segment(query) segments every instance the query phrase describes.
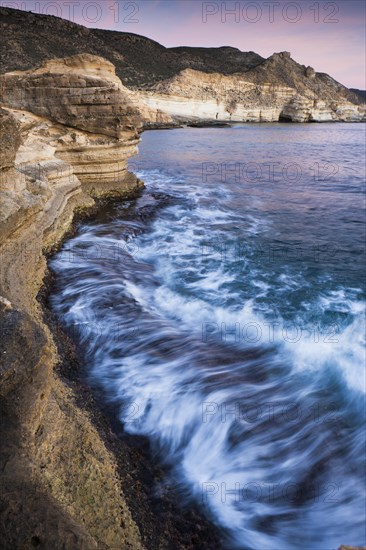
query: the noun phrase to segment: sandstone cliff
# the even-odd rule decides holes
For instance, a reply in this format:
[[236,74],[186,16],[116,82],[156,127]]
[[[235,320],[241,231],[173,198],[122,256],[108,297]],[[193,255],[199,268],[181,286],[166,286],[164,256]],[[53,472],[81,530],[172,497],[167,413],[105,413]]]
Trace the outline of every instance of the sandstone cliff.
[[[0,196],[1,272],[0,279],[1,361],[0,373],[1,469],[0,535],[3,549],[27,548],[83,549],[168,548],[171,535],[147,510],[143,512],[162,534],[158,541],[143,531],[126,499],[127,487],[122,483],[116,459],[89,414],[78,405],[77,390],[63,379],[56,367],[61,358],[37,298],[46,270],[45,252],[58,242],[71,226],[74,213],[92,207],[98,197],[126,197],[137,193],[143,184],[127,170],[127,160],[136,153],[142,125],[161,126],[194,120],[273,121],[280,119],[304,121],[317,120],[361,120],[365,113],[357,97],[327,76],[296,64],[286,52],[264,60],[252,52],[247,54],[228,48],[208,50],[180,48],[168,50],[148,39],[134,35],[95,31],[51,17],[34,15],[0,8],[1,30],[8,46],[1,51],[0,74]],[[199,523],[198,528],[206,542],[198,542],[200,548],[216,547]],[[157,50],[156,72],[150,70],[149,59]],[[174,543],[175,547],[190,548],[189,544]]]
[[150,117],[148,107],[136,108],[136,98],[120,82],[111,63],[94,55],[83,54],[73,57],[48,61],[36,71],[15,71],[0,76],[0,238],[0,328],[1,332],[0,399],[1,442],[0,457],[1,482],[0,511],[0,546],[6,550],[38,548],[66,550],[168,548],[171,539],[175,548],[191,548],[191,539],[198,536],[202,548],[212,548],[218,541],[213,527],[192,509],[182,516],[175,502],[161,500],[156,511],[149,503],[152,497],[142,482],[153,475],[145,458],[113,435],[108,424],[102,425],[90,393],[77,382],[63,377],[63,369],[69,370],[74,360],[67,349],[70,344],[62,333],[51,332],[44,319],[45,314],[37,298],[47,267],[44,253],[61,240],[71,226],[74,213],[90,209],[100,197],[133,197],[144,185],[127,170],[127,160],[136,153],[142,121],[140,113]]
[[[85,55],[78,58],[53,62],[35,74],[26,73],[2,77],[2,108],[0,112],[1,155],[0,159],[1,237],[1,260],[0,299],[2,334],[1,401],[2,445],[1,452],[2,494],[1,536],[3,548],[129,548],[142,548],[139,531],[124,500],[122,487],[116,472],[116,464],[90,420],[76,405],[72,389],[67,387],[54,371],[58,356],[52,337],[42,318],[42,311],[36,299],[47,266],[42,251],[61,237],[70,225],[74,210],[92,206],[94,196],[108,193],[127,194],[137,190],[142,185],[126,168],[127,159],[136,152],[139,120],[132,106],[128,104],[110,63]],[[80,90],[92,93],[93,110],[86,117]],[[52,93],[54,83],[62,81],[56,96]],[[89,133],[97,129],[99,134]]]
[[[261,122],[291,121],[295,122],[366,121],[366,108],[361,98],[324,73],[316,73],[312,67],[306,67],[295,62],[288,52],[276,53],[266,59],[253,52],[242,52],[235,48],[226,47],[218,48],[167,48],[145,37],[129,33],[91,29],[57,18],[8,9],[0,7],[0,28],[4,42],[11,46],[0,53],[0,73],[36,68],[47,59],[86,52],[104,57],[116,66],[117,75],[129,90],[146,126],[163,126],[188,122],[204,121]],[[70,125],[73,113],[71,108],[67,121]],[[34,74],[34,83],[42,77]],[[90,91],[93,83],[87,83]]]
[[208,74],[190,69],[185,69],[170,79],[158,82],[149,90],[139,92],[140,97],[150,108],[170,115],[173,121],[188,121],[195,120],[245,122],[274,122],[281,121],[304,122],[343,121],[357,122],[366,120],[366,107],[352,102],[348,90],[326,75],[318,74],[310,67],[301,66],[292,60],[288,51],[274,55],[258,66],[245,72],[228,75],[213,73]]
[[[48,62],[37,71],[16,72],[0,75],[0,102],[12,115],[13,123],[19,130],[18,146],[15,161],[16,174],[11,170],[3,171],[1,184],[2,204],[0,219],[7,234],[11,233],[30,211],[44,210],[46,203],[55,198],[58,188],[64,194],[66,188],[68,198],[81,196],[87,192],[94,196],[114,192],[123,192],[136,184],[135,178],[127,172],[127,159],[137,152],[138,131],[141,126],[140,116],[129,96],[129,91],[125,89],[115,75],[114,68],[109,62],[95,56],[84,55]],[[10,164],[6,153],[2,162],[4,167]],[[55,220],[59,215],[55,212]]]

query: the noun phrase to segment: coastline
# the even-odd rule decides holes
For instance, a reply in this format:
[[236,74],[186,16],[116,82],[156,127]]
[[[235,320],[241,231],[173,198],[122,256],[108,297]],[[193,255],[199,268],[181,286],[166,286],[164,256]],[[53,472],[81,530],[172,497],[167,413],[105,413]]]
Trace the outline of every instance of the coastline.
[[[144,438],[137,438],[131,437],[131,442],[132,446],[134,445],[133,441],[135,441],[137,445],[141,445],[141,446],[149,455],[148,450],[148,444]],[[219,547],[211,543],[208,547],[209,548],[215,548]],[[202,544],[200,542],[198,547],[200,547],[204,548],[205,547],[200,545]],[[156,479],[160,480],[159,475],[159,473]],[[96,223],[100,223],[100,220],[97,220]],[[113,418],[113,409],[112,411],[112,420]],[[147,447],[144,447],[145,444],[147,444]],[[106,410],[105,406],[103,410]],[[198,546],[194,546],[192,547],[196,547]],[[187,530],[184,531],[187,532]],[[102,220],[104,219],[103,217]],[[128,442],[127,445],[128,447]],[[163,474],[164,476],[164,471]],[[353,547],[348,547],[351,548]]]
[[[193,508],[183,513],[173,492],[161,499],[155,497],[156,515],[151,504],[154,479],[160,479],[159,468],[151,465],[145,441],[140,448],[129,438],[119,441],[89,390],[78,380],[80,362],[76,362],[74,346],[62,334],[44,321],[50,319],[38,297],[47,282],[47,258],[75,229],[77,220],[94,215],[105,201],[131,199],[141,192],[144,183],[127,169],[127,160],[136,154],[142,128],[139,116],[119,80],[115,80],[113,65],[86,54],[69,60],[70,86],[74,78],[83,83],[82,74],[93,90],[93,112],[84,120],[81,106],[70,97],[59,105],[51,100],[49,113],[42,102],[0,109],[0,131],[3,147],[0,163],[2,201],[1,216],[2,230],[0,292],[1,351],[0,400],[2,439],[1,458],[2,482],[0,529],[3,549],[60,548],[91,550],[95,548],[169,548],[171,537],[180,548],[191,548],[195,537],[198,544],[214,547],[218,538],[216,530]],[[52,96],[54,78],[59,78],[58,65],[54,72],[40,76]],[[105,99],[103,91],[111,85],[115,91]]]
[[[136,187],[125,192],[123,197],[102,198],[93,204],[68,206],[68,215],[63,211],[61,218],[67,217],[51,238],[40,243],[41,265],[28,264],[27,278],[32,281],[31,289],[12,286],[11,295],[24,293],[37,303],[26,312],[6,299],[0,302],[3,339],[2,356],[14,357],[14,361],[2,368],[2,460],[3,480],[1,535],[4,549],[41,547],[70,548],[150,548],[198,548],[221,548],[219,530],[192,504],[182,509],[173,487],[164,487],[163,494],[156,496],[156,485],[163,480],[164,471],[153,461],[146,438],[125,435],[121,436],[121,428],[113,418],[113,410],[85,384],[82,378],[82,359],[79,351],[60,326],[47,306],[48,296],[52,289],[52,275],[47,266],[47,260],[75,231],[80,222],[92,217],[109,202],[131,200],[141,193],[141,182],[136,179]],[[97,460],[97,471],[90,472],[90,459]],[[47,464],[47,453],[52,456]]]
[[[75,232],[79,222],[95,216],[110,201],[130,200],[139,196],[144,185],[127,167],[128,160],[136,154],[141,132],[182,127],[226,127],[244,123],[201,119],[170,123],[161,112],[136,103],[136,98],[117,78],[113,64],[93,55],[82,53],[68,58],[52,60],[33,71],[29,69],[1,75],[2,103],[0,110],[0,132],[4,145],[0,159],[1,190],[5,199],[1,212],[2,235],[0,287],[1,357],[0,406],[2,434],[1,462],[2,478],[0,533],[4,550],[17,548],[94,549],[221,549],[225,535],[204,516],[197,503],[188,500],[186,506],[181,506],[181,495],[163,480],[167,472],[155,462],[147,439],[123,433],[113,408],[103,400],[103,396],[88,386],[83,375],[82,351],[63,330],[47,304],[54,282],[46,260]],[[272,59],[276,64],[289,63],[288,56]],[[286,120],[291,124],[322,121],[303,120]],[[294,106],[295,115],[308,108]],[[252,122],[279,122],[265,119]]]
[[[163,467],[157,463],[151,452],[148,438],[126,433],[117,416],[117,412],[98,389],[89,387],[83,363],[83,352],[62,327],[49,306],[49,297],[54,288],[54,276],[48,267],[37,298],[42,307],[45,322],[54,337],[60,361],[56,367],[56,372],[73,391],[76,397],[77,406],[89,416],[101,439],[116,461],[118,474],[124,491],[127,504],[140,532],[143,545],[150,549],[171,548],[200,548],[209,550],[222,548],[223,534],[203,513],[195,502],[180,504],[181,496],[174,487],[163,481],[167,473]],[[70,230],[45,254],[48,260],[64,243],[76,233],[80,224],[96,217],[100,211],[112,204],[116,204],[138,198],[144,192],[141,188],[122,199],[100,199],[95,206],[74,216]],[[156,491],[160,485],[162,491]]]
[[[5,448],[2,453],[4,490],[2,506],[5,511],[0,528],[4,549],[23,548],[62,548],[65,541],[68,549],[115,548],[173,548],[188,548],[221,549],[224,535],[192,503],[182,510],[174,488],[164,486],[163,493],[157,496],[153,489],[164,479],[165,470],[154,462],[146,438],[121,434],[112,409],[84,383],[82,372],[82,358],[76,347],[57,322],[47,305],[48,296],[53,287],[52,275],[47,266],[47,258],[62,246],[75,232],[79,223],[96,215],[98,211],[111,201],[129,200],[142,194],[143,183],[128,172],[125,183],[120,181],[114,193],[111,189],[95,201],[86,192],[63,203],[63,207],[41,239],[33,241],[33,262],[25,262],[15,254],[23,239],[29,240],[33,230],[37,235],[37,218],[23,228],[18,228],[13,235],[13,252],[8,252],[9,279],[14,281],[14,273],[21,274],[19,287],[10,285],[8,289],[15,298],[16,306],[3,300],[1,304],[4,340],[3,356],[13,354],[15,364],[2,373],[3,383],[2,413]],[[90,474],[88,460],[97,456],[97,470]],[[49,454],[57,457],[56,464],[46,465],[45,460]],[[87,489],[83,496],[72,492],[82,487],[86,480]],[[115,521],[120,513],[122,525]],[[70,458],[81,453],[74,463]],[[23,302],[25,312],[19,308]],[[4,284],[4,270],[1,283]]]
[[[54,219],[34,219],[15,231],[6,241],[2,253],[1,295],[7,297],[1,301],[2,346],[1,389],[2,448],[2,508],[1,535],[4,548],[56,547],[81,548],[113,547],[118,540],[131,540],[137,548],[141,546],[140,535],[120,492],[120,483],[116,475],[116,464],[87,415],[77,406],[75,393],[64,384],[55,369],[60,360],[53,335],[43,320],[43,312],[36,298],[47,269],[44,249],[58,242],[70,229],[74,212],[94,207],[94,201],[86,195],[64,201],[62,210],[56,212]],[[125,531],[115,520],[120,514],[126,524]],[[105,492],[104,509],[99,507]],[[48,218],[44,211],[42,218]]]

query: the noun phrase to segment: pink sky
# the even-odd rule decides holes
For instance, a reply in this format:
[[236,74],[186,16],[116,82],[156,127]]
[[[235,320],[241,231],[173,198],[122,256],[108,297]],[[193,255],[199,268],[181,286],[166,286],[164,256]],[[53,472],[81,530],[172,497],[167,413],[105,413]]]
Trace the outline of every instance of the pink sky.
[[293,58],[300,63],[313,66],[317,71],[326,72],[348,87],[366,89],[365,60],[366,43],[365,36],[365,2],[361,0],[339,0],[335,2],[307,0],[289,2],[284,0],[226,1],[203,2],[196,0],[41,0],[0,0],[0,5],[60,16],[87,26],[135,33],[149,37],[168,47],[181,45],[192,46],[233,46],[245,51],[253,50],[264,57],[283,50],[290,51]]

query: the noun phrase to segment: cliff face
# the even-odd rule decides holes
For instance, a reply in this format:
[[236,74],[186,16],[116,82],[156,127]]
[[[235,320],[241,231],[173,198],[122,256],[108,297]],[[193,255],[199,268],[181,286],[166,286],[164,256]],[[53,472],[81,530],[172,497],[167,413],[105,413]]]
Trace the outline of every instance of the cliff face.
[[53,121],[91,133],[95,133],[117,138],[122,138],[140,126],[140,118],[129,97],[129,91],[123,87],[115,72],[115,66],[100,57],[84,54],[75,57],[45,62],[40,69],[22,72],[18,71],[0,76],[0,96],[2,103],[14,109],[31,111],[35,114],[45,117],[51,117]]
[[[12,116],[12,124],[18,128],[19,134],[15,162],[16,174],[3,170],[1,190],[3,199],[0,219],[9,234],[23,221],[30,208],[41,210],[60,187],[67,189],[68,196],[77,196],[87,192],[94,197],[111,191],[123,193],[136,183],[134,177],[127,173],[127,159],[137,152],[138,131],[141,126],[141,118],[130,98],[129,93],[115,75],[113,66],[101,58],[84,54],[70,58],[48,62],[37,71],[10,73],[0,76],[0,101]],[[7,151],[2,164],[9,165]]]
[[[253,52],[242,52],[235,48],[226,47],[218,48],[166,48],[154,41],[139,35],[86,28],[55,17],[38,15],[0,7],[0,29],[4,42],[12,46],[2,51],[0,59],[0,72],[5,72],[35,68],[48,59],[78,54],[86,52],[104,57],[116,66],[117,75],[128,89],[146,125],[161,126],[177,123],[195,121],[271,122],[280,120],[297,122],[348,121],[366,121],[366,109],[361,98],[326,74],[316,73],[312,67],[306,67],[295,62],[288,52],[277,53],[266,59]],[[115,113],[123,126],[124,109],[119,110],[118,93],[114,90],[104,89],[97,101],[102,102],[103,94],[116,93]],[[36,72],[33,76],[33,86],[43,85],[45,74]],[[84,87],[83,93],[92,92],[93,79],[83,84],[75,82],[77,88]],[[72,126],[76,97],[64,122]],[[45,85],[49,89],[54,84],[63,85],[60,77],[53,82],[49,81]],[[109,135],[118,136],[118,129],[111,127]],[[13,91],[17,83],[15,74],[12,81]],[[41,115],[48,114],[44,103]],[[84,118],[88,116],[88,109],[85,105]],[[57,91],[52,91],[53,97],[57,98]]]
[[[47,268],[44,253],[60,241],[72,224],[74,213],[90,209],[100,197],[132,197],[139,193],[144,184],[127,170],[127,160],[136,153],[143,117],[155,118],[146,105],[137,105],[136,96],[121,84],[110,62],[89,54],[48,61],[37,70],[12,72],[0,76],[0,243],[0,422],[1,426],[0,457],[1,484],[0,507],[0,539],[3,550],[40,548],[46,550],[137,549],[192,548],[194,539],[202,549],[217,547],[219,538],[213,527],[192,508],[182,513],[173,494],[156,498],[155,476],[162,476],[148,461],[143,450],[116,437],[105,419],[101,416],[89,390],[80,384],[78,364],[71,343],[42,307],[37,299]],[[52,334],[43,316],[52,322]]]
[[[76,396],[56,373],[55,366],[59,360],[53,338],[43,320],[42,311],[36,298],[47,266],[42,251],[60,239],[70,225],[75,209],[93,206],[95,196],[113,194],[123,196],[137,191],[143,185],[126,170],[127,159],[136,152],[138,116],[123,94],[123,88],[108,62],[87,55],[69,60],[56,61],[36,73],[1,76],[3,93],[0,115],[0,134],[2,146],[0,161],[1,239],[0,317],[2,337],[0,398],[2,495],[0,528],[3,548],[121,548],[142,548],[140,533],[126,504],[115,461],[90,419],[76,404]],[[85,113],[83,101],[78,102],[80,89],[90,92],[92,88],[93,110],[89,119],[77,115]],[[52,83],[62,78],[63,85],[57,92],[57,97],[52,96]],[[98,127],[99,134],[89,133]]]
[[[40,547],[47,549],[144,548],[145,540],[127,504],[116,461],[88,414],[78,406],[75,389],[64,381],[55,368],[60,359],[53,337],[45,323],[37,297],[46,269],[45,251],[59,241],[71,225],[74,213],[93,206],[97,197],[113,196],[126,197],[137,193],[143,184],[127,170],[127,160],[136,153],[142,124],[158,126],[191,120],[274,121],[282,118],[301,121],[318,120],[361,120],[364,112],[357,97],[327,76],[296,64],[288,54],[275,55],[265,61],[251,51],[247,54],[231,48],[205,49],[176,48],[169,50],[148,39],[134,35],[91,30],[54,18],[0,8],[0,29],[7,45],[1,52],[0,71],[0,206],[1,266],[0,284],[1,358],[0,374],[1,470],[0,533],[3,549]],[[150,548],[168,548],[169,532],[162,541]],[[208,538],[206,545],[199,543],[201,548],[216,547]],[[156,71],[152,71],[149,58],[153,54]],[[124,74],[128,88],[118,78]],[[99,57],[105,52],[110,61]],[[206,536],[200,523],[201,537]],[[117,62],[117,76],[112,62]]]
[[195,120],[245,122],[271,122],[282,121],[305,122],[342,121],[366,121],[366,110],[364,106],[353,103],[352,98],[348,90],[326,75],[317,74],[311,67],[304,67],[292,60],[288,52],[274,55],[259,66],[240,74],[226,75],[215,73],[209,74],[189,69],[184,70],[170,79],[155,84],[151,90],[139,92],[141,99],[153,110],[157,110],[170,115],[173,121],[186,121]]

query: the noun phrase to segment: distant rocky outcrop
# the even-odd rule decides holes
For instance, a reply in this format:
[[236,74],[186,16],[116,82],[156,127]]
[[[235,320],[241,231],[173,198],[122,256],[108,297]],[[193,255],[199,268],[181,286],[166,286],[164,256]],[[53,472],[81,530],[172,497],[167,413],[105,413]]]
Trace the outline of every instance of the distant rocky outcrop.
[[[317,73],[312,67],[299,64],[292,59],[290,52],[275,53],[266,60],[254,52],[244,52],[232,47],[212,48],[195,48],[185,47],[167,48],[145,37],[129,33],[91,29],[54,17],[0,8],[0,28],[3,38],[11,46],[2,51],[0,62],[0,72],[38,68],[45,60],[68,55],[87,53],[104,57],[115,65],[117,75],[134,96],[145,126],[162,127],[171,124],[204,122],[274,122],[278,121],[307,122],[338,121],[362,121],[366,119],[366,110],[361,98],[324,73]],[[118,111],[119,97],[115,96],[116,113],[123,125],[123,113]],[[32,77],[35,84],[43,78],[36,72]],[[72,122],[73,111],[71,107],[66,123]],[[85,85],[92,88],[92,81]],[[89,114],[85,108],[85,118]]]
[[310,67],[305,68],[292,60],[288,51],[273,55],[260,65],[244,73],[229,75],[214,73],[205,73],[189,69],[183,70],[172,78],[158,82],[151,90],[138,92],[142,100],[153,110],[157,110],[170,115],[173,121],[184,122],[194,120],[244,122],[271,122],[282,121],[305,122],[340,121],[360,121],[365,120],[366,111],[364,107],[355,104],[347,99],[347,94],[338,83],[326,75],[319,75]]

